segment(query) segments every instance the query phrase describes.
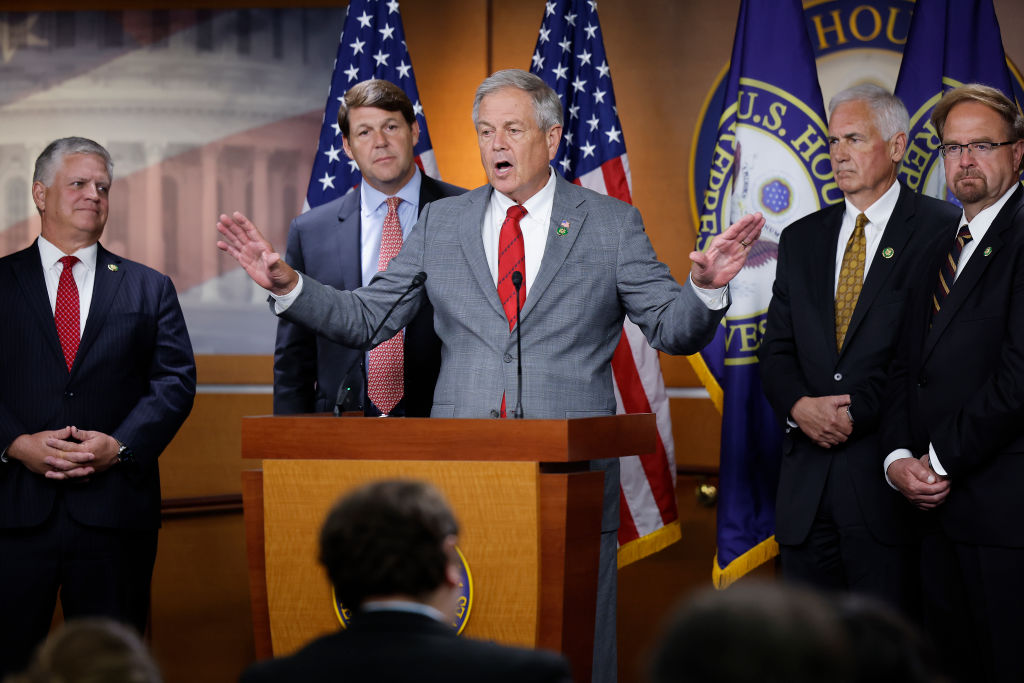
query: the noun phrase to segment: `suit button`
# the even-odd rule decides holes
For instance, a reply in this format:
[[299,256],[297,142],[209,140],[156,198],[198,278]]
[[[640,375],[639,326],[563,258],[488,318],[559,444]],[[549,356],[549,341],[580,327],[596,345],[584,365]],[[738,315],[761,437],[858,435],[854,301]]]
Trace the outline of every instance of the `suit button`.
[[504,362],[509,363],[511,363],[514,359],[512,355],[508,353],[507,352],[504,356]]
[[840,381],[844,378],[843,377],[842,373],[836,372],[833,377],[835,381]]
[[500,417],[500,413],[498,410],[492,409],[490,412],[490,417],[492,418],[496,418]]

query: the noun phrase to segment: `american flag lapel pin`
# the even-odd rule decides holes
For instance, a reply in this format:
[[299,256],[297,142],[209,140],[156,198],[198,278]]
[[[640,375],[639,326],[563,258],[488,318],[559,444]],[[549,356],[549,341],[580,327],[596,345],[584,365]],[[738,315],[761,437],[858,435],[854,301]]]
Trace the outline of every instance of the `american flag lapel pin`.
[[559,225],[556,231],[557,235],[562,236],[567,234],[571,223],[567,220],[562,220]]

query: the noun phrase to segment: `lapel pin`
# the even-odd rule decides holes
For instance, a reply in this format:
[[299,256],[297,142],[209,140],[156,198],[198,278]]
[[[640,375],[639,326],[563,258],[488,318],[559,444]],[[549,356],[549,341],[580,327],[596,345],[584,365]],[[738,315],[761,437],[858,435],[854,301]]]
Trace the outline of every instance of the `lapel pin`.
[[991,254],[993,250],[991,246],[987,246],[983,252],[983,255],[987,257]]
[[894,255],[894,249],[891,247],[887,247],[883,249],[882,254],[883,258],[887,259],[891,259]]
[[108,264],[107,268],[112,272],[117,272],[119,268],[116,264]]
[[568,220],[562,220],[559,226],[556,231],[559,236],[563,236],[567,234],[570,224]]

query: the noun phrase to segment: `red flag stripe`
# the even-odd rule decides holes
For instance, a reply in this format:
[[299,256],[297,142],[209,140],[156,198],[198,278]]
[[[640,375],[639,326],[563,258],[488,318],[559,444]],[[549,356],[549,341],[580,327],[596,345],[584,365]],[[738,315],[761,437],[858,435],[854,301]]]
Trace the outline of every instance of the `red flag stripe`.
[[[625,411],[629,413],[639,413],[652,412],[640,377],[633,359],[632,351],[624,331],[612,359],[612,368]],[[661,436],[659,431],[657,438],[656,448],[653,453],[639,454],[640,460],[648,479],[652,494],[657,502],[664,523],[674,521],[677,517],[675,506],[675,493],[672,487],[673,477],[667,465],[667,458]]]

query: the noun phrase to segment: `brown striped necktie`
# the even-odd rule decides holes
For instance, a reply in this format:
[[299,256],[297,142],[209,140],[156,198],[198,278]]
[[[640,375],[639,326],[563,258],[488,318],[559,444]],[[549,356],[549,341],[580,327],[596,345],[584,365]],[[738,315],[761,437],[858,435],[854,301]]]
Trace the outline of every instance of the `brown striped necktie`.
[[932,318],[939,311],[944,300],[948,294],[956,278],[959,259],[966,244],[973,239],[969,231],[969,225],[961,226],[945,258],[940,267],[939,276],[933,296]]

